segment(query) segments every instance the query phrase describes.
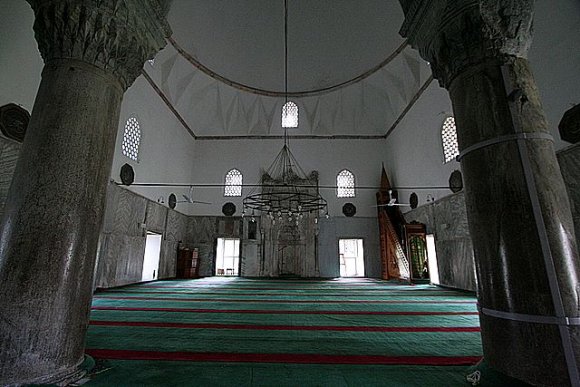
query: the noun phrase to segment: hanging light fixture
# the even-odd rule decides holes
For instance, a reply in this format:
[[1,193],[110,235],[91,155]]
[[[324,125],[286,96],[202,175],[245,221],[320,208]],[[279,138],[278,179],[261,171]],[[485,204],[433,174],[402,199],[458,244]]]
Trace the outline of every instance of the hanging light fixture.
[[284,131],[284,145],[268,169],[262,176],[261,185],[251,191],[243,200],[243,209],[242,216],[247,215],[251,209],[251,221],[255,221],[255,211],[265,214],[273,224],[277,222],[286,222],[298,224],[303,218],[305,214],[314,214],[316,223],[321,212],[328,217],[328,208],[326,200],[320,194],[317,186],[318,174],[313,172],[309,177],[304,172],[289,148],[287,128],[293,128],[298,126],[298,107],[294,102],[288,101],[288,0],[284,0],[284,33],[285,63],[284,75],[285,93],[285,103],[282,109],[282,127]]

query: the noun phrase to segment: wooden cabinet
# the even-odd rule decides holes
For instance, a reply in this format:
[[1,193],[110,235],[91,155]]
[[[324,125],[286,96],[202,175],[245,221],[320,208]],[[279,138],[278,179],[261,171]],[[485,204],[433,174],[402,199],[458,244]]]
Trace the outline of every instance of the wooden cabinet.
[[197,248],[191,249],[188,248],[178,249],[177,266],[177,270],[176,277],[184,279],[193,278],[199,278],[199,254]]

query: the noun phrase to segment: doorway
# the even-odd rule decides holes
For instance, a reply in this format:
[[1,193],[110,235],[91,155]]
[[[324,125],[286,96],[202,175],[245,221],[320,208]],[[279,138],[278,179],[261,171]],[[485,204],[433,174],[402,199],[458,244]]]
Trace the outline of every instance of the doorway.
[[240,238],[218,238],[217,241],[215,275],[222,276],[238,276],[239,274],[238,270],[239,266],[239,256]]
[[364,260],[363,239],[339,239],[339,253],[340,275],[342,277],[364,277]]
[[428,259],[427,259],[429,274],[430,282],[433,284],[439,285],[440,283],[437,258],[436,252],[435,239],[433,234],[426,235],[427,255]]
[[160,255],[162,235],[150,232],[148,232],[146,238],[145,252],[144,256],[142,274],[141,281],[151,281],[156,280],[158,276]]

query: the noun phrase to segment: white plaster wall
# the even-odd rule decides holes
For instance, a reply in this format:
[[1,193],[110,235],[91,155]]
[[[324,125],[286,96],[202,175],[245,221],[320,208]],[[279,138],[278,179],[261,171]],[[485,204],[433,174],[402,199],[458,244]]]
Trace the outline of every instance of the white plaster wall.
[[[290,148],[307,175],[313,170],[319,171],[319,186],[336,186],[336,176],[342,169],[347,169],[354,173],[357,186],[378,187],[380,180],[381,162],[384,145],[383,140],[290,140]],[[283,145],[283,139],[253,140],[196,140],[193,168],[193,181],[199,184],[223,184],[226,173],[234,167],[242,171],[244,184],[259,184],[262,169],[267,169],[271,164]],[[376,216],[375,199],[376,188],[368,189],[357,188],[355,198],[336,198],[336,189],[320,189],[321,195],[328,201],[330,216],[342,216],[342,207],[344,203],[351,202],[357,207],[357,216]],[[195,188],[195,200],[213,202],[213,205],[194,204],[183,205],[190,208],[187,213],[195,215],[219,215],[223,204],[231,200],[237,207],[237,215],[242,212],[242,199],[250,192],[251,188],[244,187],[241,197],[224,197],[222,187],[216,188]]]
[[535,30],[533,43],[529,53],[529,58],[532,68],[542,99],[544,109],[555,140],[556,149],[560,149],[571,144],[561,141],[558,129],[558,125],[564,113],[574,105],[580,103],[580,0],[536,0]]
[[[428,195],[438,199],[451,193],[447,187],[449,175],[455,170],[460,168],[459,162],[453,161],[444,164],[443,150],[440,134],[441,127],[446,117],[452,114],[451,104],[447,93],[435,80],[425,92],[391,135],[387,138],[384,155],[385,166],[391,185],[395,187],[409,187],[409,189],[398,189],[400,203],[409,203],[409,196],[411,192],[417,192],[420,204],[426,203]],[[403,207],[403,212],[411,208]]]
[[[194,140],[177,120],[143,76],[140,76],[126,92],[122,103],[115,151],[111,173],[111,179],[120,183],[120,169],[126,162],[133,167],[135,174],[135,183],[191,183],[194,164]],[[122,145],[125,123],[132,115],[138,119],[141,131],[141,140],[138,161],[136,162],[122,154]],[[187,189],[178,189],[170,187],[153,187],[149,188],[130,186],[129,189],[155,201],[162,198],[166,207],[168,203],[168,197],[170,193],[186,193]],[[157,71],[148,64],[144,64],[147,72]],[[179,205],[176,209],[180,212],[186,213],[183,206]]]
[[36,94],[40,83],[43,61],[38,50],[33,31],[34,14],[28,3],[24,0],[1,0],[0,7],[0,106],[10,103],[19,104],[31,113]]

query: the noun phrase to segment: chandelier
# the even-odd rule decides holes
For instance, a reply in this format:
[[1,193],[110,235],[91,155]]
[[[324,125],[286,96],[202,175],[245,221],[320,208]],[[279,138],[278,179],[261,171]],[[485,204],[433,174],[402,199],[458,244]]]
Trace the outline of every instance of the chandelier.
[[284,221],[299,223],[306,214],[313,214],[317,223],[320,211],[328,218],[328,209],[327,202],[319,193],[317,182],[319,177],[315,171],[307,177],[288,146],[287,135],[284,135],[284,145],[269,168],[262,176],[261,185],[251,191],[243,200],[243,209],[242,216],[251,215],[251,221],[255,222],[256,211],[265,214],[273,224]]
[[[284,79],[285,91],[285,103],[282,109],[282,126],[284,130],[284,145],[268,169],[262,176],[261,184],[252,190],[243,200],[243,207],[242,216],[251,215],[251,221],[255,222],[256,211],[265,215],[273,223],[286,221],[298,225],[305,215],[311,214],[315,216],[314,220],[316,223],[321,212],[328,218],[328,208],[326,200],[319,194],[318,185],[318,174],[314,171],[307,177],[289,148],[288,142],[287,127],[298,127],[297,117],[298,113],[297,106],[292,102],[288,103],[288,1],[284,0],[284,37],[285,59]],[[294,113],[297,115],[294,121],[291,117]]]

